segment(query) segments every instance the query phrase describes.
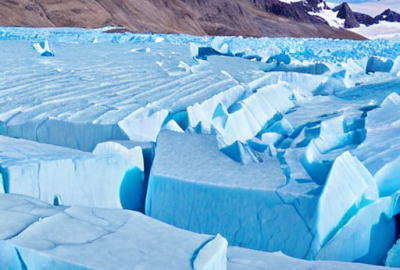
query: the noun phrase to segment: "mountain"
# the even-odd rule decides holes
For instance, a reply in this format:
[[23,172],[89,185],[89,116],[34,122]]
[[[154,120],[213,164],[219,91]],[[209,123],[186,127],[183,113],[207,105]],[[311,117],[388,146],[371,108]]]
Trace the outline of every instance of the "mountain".
[[400,14],[396,12],[389,9],[388,9],[379,15],[375,17],[375,20],[380,21],[396,22],[400,22]]
[[356,28],[363,24],[367,26],[374,25],[372,24],[377,24],[381,21],[394,22],[400,22],[400,14],[390,9],[387,9],[383,12],[377,16],[373,17],[369,15],[357,12],[353,12],[347,2],[343,2],[343,3],[333,8],[332,11],[337,12],[337,18],[345,19],[345,25],[344,23],[345,28]]
[[253,3],[259,8],[269,13],[272,13],[278,16],[292,19],[298,22],[304,22],[316,24],[328,24],[325,20],[317,16],[310,15],[308,12],[315,12],[321,10],[321,9],[318,5],[325,2],[321,0],[315,0],[303,1],[288,3],[277,0],[253,0]]
[[369,26],[377,23],[380,22],[376,20],[376,19],[369,15],[361,13],[355,12],[353,12],[355,18],[359,24],[363,24],[367,26]]
[[333,10],[336,11],[335,9],[338,9],[339,13],[338,11],[337,17],[340,18],[345,19],[345,23],[344,24],[345,28],[355,28],[360,26],[359,22],[356,20],[355,16],[346,1],[338,7]]
[[310,7],[301,6],[303,2],[289,4],[280,2],[276,0],[122,0],[118,1],[106,0],[89,0],[85,1],[77,0],[64,1],[60,0],[3,0],[0,9],[0,26],[50,27],[72,27],[97,28],[112,25],[123,27],[126,31],[137,32],[184,33],[195,35],[230,35],[278,37],[317,37],[351,39],[366,39],[360,35],[341,29],[333,29],[322,19],[307,14],[308,9],[312,7],[312,3],[320,3],[320,0],[310,0]]

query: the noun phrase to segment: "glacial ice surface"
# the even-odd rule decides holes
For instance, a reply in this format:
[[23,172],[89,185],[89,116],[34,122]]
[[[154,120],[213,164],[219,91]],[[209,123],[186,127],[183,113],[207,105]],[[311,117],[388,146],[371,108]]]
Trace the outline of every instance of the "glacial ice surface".
[[133,211],[82,207],[78,206],[68,207],[56,207],[33,198],[21,195],[9,194],[0,194],[0,212],[3,217],[0,221],[0,264],[3,269],[57,269],[79,270],[100,269],[161,269],[226,270],[271,269],[345,269],[394,269],[355,263],[348,263],[333,261],[319,261],[315,262],[291,258],[280,252],[269,253],[236,247],[228,247],[225,239],[219,235],[214,236],[194,233],[182,230],[155,220]]
[[[0,28],[0,54],[2,65],[0,75],[0,192],[24,194],[42,199],[44,203],[24,197],[30,206],[20,206],[30,213],[19,215],[19,210],[5,212],[13,223],[0,219],[1,233],[12,240],[0,242],[10,265],[24,268],[20,258],[30,258],[26,263],[81,269],[106,267],[89,255],[81,262],[62,259],[77,254],[73,246],[58,246],[38,252],[45,245],[50,246],[54,239],[41,239],[36,230],[55,230],[51,224],[70,222],[76,225],[59,227],[89,233],[79,241],[89,241],[85,250],[88,254],[107,249],[94,239],[129,216],[157,223],[136,213],[92,207],[133,209],[180,228],[213,235],[194,244],[186,251],[168,246],[170,269],[203,269],[207,268],[260,269],[271,264],[278,269],[294,267],[329,269],[359,269],[365,265],[331,262],[309,262],[290,259],[279,253],[268,253],[228,247],[228,258],[224,257],[227,244],[272,252],[279,251],[294,257],[315,260],[336,260],[374,264],[390,264],[395,258],[399,224],[400,107],[400,43],[379,40],[359,41],[316,39],[217,37],[197,37],[181,35],[102,33],[113,28],[90,30],[70,28],[66,29]],[[141,249],[129,241],[154,227],[143,225],[137,235],[122,226],[115,238],[109,235],[98,238],[101,243],[105,238],[113,249],[111,261],[126,253],[125,240],[134,251]],[[164,267],[164,259],[151,249],[159,234],[142,247]],[[188,235],[190,239],[203,236],[175,229],[169,241]],[[137,260],[137,267],[151,268],[149,259]],[[1,203],[21,205],[14,197],[9,196]],[[30,246],[16,247],[17,240]],[[56,252],[50,258],[45,252]]]
[[[278,158],[267,156],[262,163],[253,163],[244,165],[231,159],[218,150],[218,144],[214,135],[185,134],[170,132],[162,132],[159,136],[146,199],[146,214],[152,217],[179,227],[201,233],[215,234],[219,233],[228,240],[229,244],[248,247],[261,250],[276,251],[280,250],[297,257],[305,257],[310,245],[312,237],[304,221],[293,205],[285,204],[277,194],[277,190],[286,184],[287,180],[280,168]],[[180,155],[174,155],[176,151],[180,151]]]
[[[57,29],[0,28],[1,53],[5,68],[1,78],[1,100],[2,112],[0,116],[1,134],[88,151],[93,150],[98,143],[113,140],[155,141],[161,126],[168,124],[167,120],[197,103],[201,103],[217,94],[232,88],[256,89],[248,84],[267,74],[275,78],[276,82],[291,88],[296,98],[302,97],[304,92],[331,93],[370,80],[393,79],[393,74],[378,72],[367,76],[368,59],[373,56],[390,61],[397,59],[400,49],[398,43],[379,41],[361,42],[317,39],[313,40],[236,38],[232,37],[196,37],[184,35],[132,34],[105,34],[101,30]],[[188,43],[216,50],[228,56],[212,56],[205,60],[192,57]],[[31,50],[30,43],[44,42],[51,47],[57,57],[40,58],[35,50]],[[275,55],[285,55],[290,61],[267,63]],[[310,69],[310,65],[325,65],[324,72],[317,72]],[[260,56],[260,61],[249,61],[247,55]],[[282,72],[277,77],[274,71]],[[236,102],[244,99],[238,96]],[[374,63],[375,69],[382,70]],[[7,95],[12,90],[13,96]],[[8,55],[19,55],[14,58]],[[227,51],[221,50],[222,45]]]

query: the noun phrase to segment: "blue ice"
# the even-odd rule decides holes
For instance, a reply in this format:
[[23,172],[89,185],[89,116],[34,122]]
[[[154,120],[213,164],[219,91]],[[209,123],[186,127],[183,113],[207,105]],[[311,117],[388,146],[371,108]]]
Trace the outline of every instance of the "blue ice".
[[216,269],[226,269],[227,260],[226,256],[227,242],[220,235],[214,236],[194,233],[182,230],[150,218],[138,212],[114,209],[91,208],[76,206],[62,209],[25,196],[6,194],[0,194],[0,211],[3,217],[0,222],[1,231],[0,236],[0,265],[6,269],[55,269],[129,269],[189,269],[197,270]]

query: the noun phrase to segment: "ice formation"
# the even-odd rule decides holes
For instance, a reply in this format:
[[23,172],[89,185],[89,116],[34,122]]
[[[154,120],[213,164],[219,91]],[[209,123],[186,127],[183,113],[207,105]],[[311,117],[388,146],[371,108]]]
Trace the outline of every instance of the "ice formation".
[[82,151],[43,144],[22,139],[17,139],[0,136],[0,146],[1,176],[4,192],[9,193],[23,194],[37,198],[48,203],[53,203],[55,197],[59,197],[65,205],[79,205],[91,207],[118,208],[125,208],[138,210],[143,208],[145,190],[142,185],[143,179],[143,158],[141,150],[136,148],[134,153],[130,152],[134,158],[114,151],[104,149],[105,147],[99,146],[96,150],[96,155]]
[[398,240],[396,244],[389,250],[387,257],[385,261],[385,266],[389,267],[393,267],[400,268],[400,240]]
[[[20,195],[0,194],[0,211],[2,215],[0,241],[0,264],[3,269],[70,269],[186,269],[202,270],[207,269],[226,269],[226,245],[220,236],[201,235],[179,229],[152,219],[134,211],[102,209],[76,206],[63,209]],[[215,268],[205,268],[205,266],[215,266]],[[192,260],[196,267],[192,268]],[[200,259],[202,263],[195,263]]]
[[[324,269],[380,269],[356,263],[349,264],[338,261],[396,266],[399,221],[400,111],[400,43],[384,41],[356,41],[313,39],[281,39],[229,37],[199,37],[176,35],[102,33],[107,30],[0,28],[0,54],[4,67],[0,75],[0,192],[15,195],[0,195],[0,265],[14,269],[29,269],[38,265],[68,269],[132,269],[132,263],[139,269],[269,269],[311,268]],[[332,260],[314,262],[289,258],[285,255],[307,260]],[[147,216],[115,207],[145,212]],[[55,51],[54,58],[40,55]],[[14,194],[28,195],[39,200]]]
[[[146,199],[146,214],[152,217],[179,227],[201,233],[215,234],[219,232],[228,240],[230,244],[250,247],[256,249],[262,249],[279,250],[285,246],[285,252],[295,254],[300,257],[305,256],[304,252],[311,239],[307,228],[302,219],[297,214],[293,206],[283,204],[276,191],[281,186],[285,185],[286,178],[280,169],[278,158],[266,157],[263,163],[255,163],[244,165],[234,161],[219,150],[216,138],[212,135],[186,134],[170,132],[162,132],[159,136]],[[286,231],[294,238],[301,238],[298,244],[305,247],[301,249],[285,242],[289,237],[279,238],[283,235],[267,229],[274,227]],[[181,155],[174,155],[175,151],[180,151]],[[206,172],[197,168],[206,168]],[[212,221],[221,220],[217,223]]]
[[363,264],[328,261],[320,261],[316,262],[296,259],[287,256],[280,252],[269,253],[236,247],[228,247],[225,239],[219,235],[214,236],[194,233],[179,229],[150,218],[142,214],[132,211],[82,207],[78,206],[68,207],[56,207],[33,198],[21,195],[7,194],[0,194],[0,213],[2,217],[0,224],[0,264],[3,269],[59,269],[80,270],[97,269],[101,270],[114,269],[167,269],[178,270],[183,269],[204,270],[208,269],[221,270],[268,269],[311,269],[377,269],[395,269],[371,266]]
[[49,57],[50,56],[54,56],[54,55],[50,49],[49,44],[47,40],[45,40],[45,41],[37,43],[34,43],[33,46],[36,50],[41,56],[45,56]]
[[[330,170],[325,184],[319,199],[316,216],[317,220],[314,236],[317,247],[321,247],[336,233],[338,229],[342,228],[355,213],[361,208],[371,203],[379,198],[376,184],[372,176],[357,158],[352,157],[349,152],[345,152],[335,160]],[[339,198],[341,198],[336,204],[332,203]]]
[[226,254],[228,245],[226,240],[218,234],[215,238],[211,240],[202,247],[198,252],[193,261],[193,269],[196,270],[223,269],[227,269],[227,259]]
[[228,258],[228,270],[258,270],[281,269],[293,269],[304,270],[308,269],[323,270],[329,269],[330,270],[340,270],[344,269],[355,270],[365,270],[372,269],[370,270],[387,269],[397,269],[395,268],[380,267],[357,263],[348,263],[336,261],[309,261],[296,259],[288,256],[280,252],[268,253],[237,247],[230,247],[227,254]]

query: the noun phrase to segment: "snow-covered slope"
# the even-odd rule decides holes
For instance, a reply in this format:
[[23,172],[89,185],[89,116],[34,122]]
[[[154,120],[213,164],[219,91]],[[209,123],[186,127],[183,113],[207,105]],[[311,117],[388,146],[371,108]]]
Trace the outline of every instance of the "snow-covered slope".
[[344,24],[345,20],[337,17],[338,12],[335,12],[330,9],[322,9],[321,11],[317,12],[310,12],[311,16],[312,15],[318,16],[326,20],[331,27],[338,28],[344,28]]
[[363,25],[360,26],[360,28],[354,28],[349,30],[352,31],[362,35],[370,39],[383,39],[392,41],[396,42],[400,42],[400,23],[396,22],[388,22],[382,21],[378,24],[375,24],[368,27]]

